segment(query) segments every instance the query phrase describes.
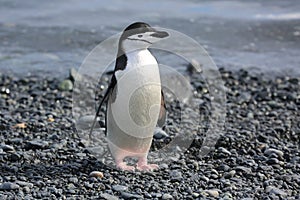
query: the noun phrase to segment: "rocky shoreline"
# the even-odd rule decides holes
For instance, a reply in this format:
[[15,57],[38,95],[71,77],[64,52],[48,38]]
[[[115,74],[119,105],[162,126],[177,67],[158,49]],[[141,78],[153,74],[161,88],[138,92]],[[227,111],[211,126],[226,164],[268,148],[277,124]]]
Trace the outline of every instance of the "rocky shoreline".
[[[227,113],[224,133],[219,139],[214,150],[204,157],[199,157],[199,151],[202,141],[200,136],[195,139],[189,149],[176,161],[170,165],[161,163],[160,170],[152,172],[123,172],[110,168],[95,158],[85,147],[76,131],[72,114],[72,80],[63,82],[59,79],[34,76],[17,78],[12,76],[0,75],[0,199],[180,199],[300,199],[300,152],[299,148],[300,134],[300,78],[283,77],[269,78],[262,75],[253,75],[243,70],[232,72],[221,69],[222,78],[225,84],[227,97]],[[190,76],[193,87],[199,98],[208,92],[196,73]],[[103,176],[89,176],[92,171],[100,171]],[[154,147],[166,140],[154,139]],[[166,131],[166,137],[171,137],[173,133]]]

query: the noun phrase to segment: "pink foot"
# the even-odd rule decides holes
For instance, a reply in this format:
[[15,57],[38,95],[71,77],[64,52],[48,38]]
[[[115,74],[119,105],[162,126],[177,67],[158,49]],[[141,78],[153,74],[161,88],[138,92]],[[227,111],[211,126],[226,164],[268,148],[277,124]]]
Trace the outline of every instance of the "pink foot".
[[128,165],[124,162],[119,162],[121,163],[117,163],[117,168],[118,168],[125,171],[134,171],[135,169],[135,167],[134,166],[130,166]]
[[137,166],[137,170],[142,171],[151,171],[159,168],[159,166],[155,164],[145,164],[143,165],[139,165]]

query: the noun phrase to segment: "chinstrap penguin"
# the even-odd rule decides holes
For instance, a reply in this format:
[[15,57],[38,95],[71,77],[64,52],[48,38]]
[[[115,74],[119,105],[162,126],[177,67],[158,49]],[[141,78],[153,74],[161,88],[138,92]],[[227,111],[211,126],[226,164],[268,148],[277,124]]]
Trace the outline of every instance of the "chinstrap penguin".
[[161,87],[160,75],[157,61],[148,49],[152,44],[161,40],[169,36],[168,32],[162,31],[158,31],[147,24],[142,22],[137,22],[130,25],[125,29],[120,37],[116,62],[111,81],[105,94],[99,105],[91,130],[90,134],[92,133],[98,114],[103,103],[106,102],[106,132],[109,149],[116,163],[117,167],[123,170],[135,170],[135,166],[130,166],[125,163],[123,158],[130,157],[138,157],[136,169],[141,170],[150,170],[157,169],[159,165],[153,164],[148,164],[147,159],[148,154],[152,141],[153,133],[156,126],[163,126],[166,118],[166,110],[163,93]]

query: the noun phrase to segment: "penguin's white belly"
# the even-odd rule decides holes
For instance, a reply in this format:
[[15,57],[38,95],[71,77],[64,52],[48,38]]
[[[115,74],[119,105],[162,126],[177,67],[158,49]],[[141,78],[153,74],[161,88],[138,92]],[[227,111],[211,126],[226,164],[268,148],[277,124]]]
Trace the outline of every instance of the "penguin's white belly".
[[134,153],[143,153],[148,152],[152,141],[153,132],[158,120],[160,110],[161,96],[161,86],[159,72],[157,62],[150,53],[153,60],[147,60],[146,63],[137,62],[140,66],[135,66],[128,58],[128,65],[125,70],[116,75],[117,77],[117,84],[109,100],[107,109],[107,133],[108,141],[119,149]]

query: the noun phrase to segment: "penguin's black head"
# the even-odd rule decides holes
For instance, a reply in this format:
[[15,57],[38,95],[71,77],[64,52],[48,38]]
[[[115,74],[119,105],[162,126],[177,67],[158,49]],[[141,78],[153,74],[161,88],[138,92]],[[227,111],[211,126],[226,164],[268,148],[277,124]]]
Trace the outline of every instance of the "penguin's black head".
[[143,48],[147,48],[152,44],[160,40],[169,36],[168,32],[163,31],[159,31],[153,28],[148,24],[143,22],[135,22],[127,27],[123,32],[120,39],[120,46],[121,46],[123,50],[127,51],[128,50],[133,50],[134,48],[139,49]]

